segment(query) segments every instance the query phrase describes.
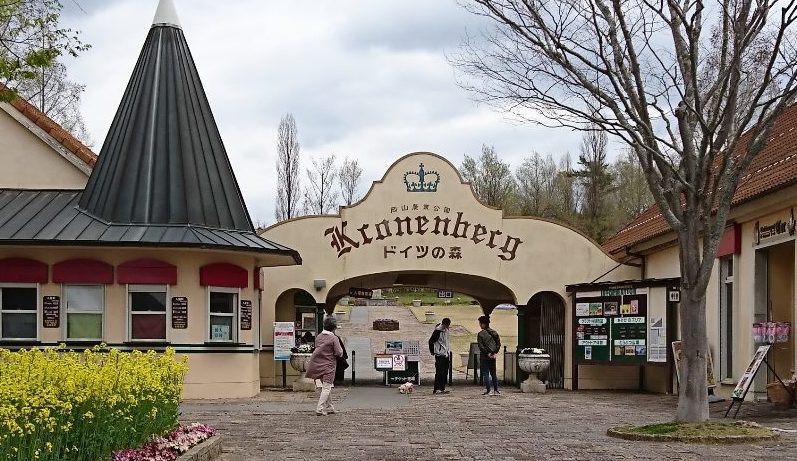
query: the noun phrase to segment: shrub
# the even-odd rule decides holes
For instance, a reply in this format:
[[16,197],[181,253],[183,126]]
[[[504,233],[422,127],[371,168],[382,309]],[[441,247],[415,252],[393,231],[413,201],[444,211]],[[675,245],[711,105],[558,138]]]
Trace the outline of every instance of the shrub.
[[167,433],[176,426],[183,379],[187,369],[187,359],[177,360],[172,348],[161,354],[137,351],[126,353],[100,346],[80,353],[66,350],[63,346],[57,349],[11,351],[0,349],[0,460],[84,461],[107,460],[113,450],[141,445],[153,436]]

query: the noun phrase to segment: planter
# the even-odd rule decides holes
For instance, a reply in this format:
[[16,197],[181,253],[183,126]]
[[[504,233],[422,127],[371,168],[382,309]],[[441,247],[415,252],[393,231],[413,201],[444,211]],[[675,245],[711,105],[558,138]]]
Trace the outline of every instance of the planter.
[[336,321],[339,323],[347,320],[347,312],[345,311],[337,311],[334,313]]
[[434,322],[435,320],[436,315],[435,312],[425,312],[425,321],[428,322]]
[[422,302],[421,300],[413,300],[412,303],[413,307],[420,307]]
[[522,382],[520,386],[522,392],[544,393],[546,390],[546,384],[539,379],[537,375],[548,370],[551,358],[549,354],[518,354],[518,365],[521,370],[529,374],[529,378]]
[[291,367],[302,374],[293,384],[293,390],[299,392],[314,392],[316,387],[314,380],[305,377],[306,369],[312,353],[292,353],[290,359]]
[[178,457],[176,461],[213,461],[220,457],[222,453],[222,441],[220,436],[215,436],[190,449]]
[[469,353],[465,352],[459,354],[461,358],[462,367],[467,368],[468,366],[470,355]]
[[399,330],[399,323],[397,320],[389,319],[378,319],[373,322],[373,330],[382,331],[394,331]]
[[778,382],[774,382],[767,385],[767,391],[768,397],[771,403],[777,406],[785,408],[790,408],[793,402],[792,393],[794,391],[794,387],[788,389]]

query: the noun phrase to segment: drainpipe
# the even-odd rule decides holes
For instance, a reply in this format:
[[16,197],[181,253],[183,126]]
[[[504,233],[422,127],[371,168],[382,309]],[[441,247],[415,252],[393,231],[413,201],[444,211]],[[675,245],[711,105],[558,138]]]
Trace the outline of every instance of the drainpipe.
[[641,261],[641,279],[645,280],[646,276],[646,260],[644,255],[637,253],[632,252],[630,246],[626,246],[625,251],[626,255],[637,258]]

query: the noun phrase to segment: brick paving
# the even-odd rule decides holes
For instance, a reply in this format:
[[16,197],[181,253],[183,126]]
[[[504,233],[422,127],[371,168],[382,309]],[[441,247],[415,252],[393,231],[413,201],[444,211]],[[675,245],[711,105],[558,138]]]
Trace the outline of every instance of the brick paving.
[[[697,445],[677,443],[630,442],[606,437],[606,429],[617,424],[662,422],[672,418],[676,397],[644,394],[556,391],[543,395],[523,394],[512,388],[505,388],[500,397],[482,397],[480,388],[462,384],[454,387],[451,395],[431,396],[427,385],[408,396],[399,395],[396,388],[368,387],[336,388],[333,395],[340,414],[319,417],[314,415],[315,394],[265,391],[255,398],[238,400],[191,401],[184,403],[182,420],[206,422],[215,425],[224,439],[223,461],[325,459],[379,460],[384,459],[420,460],[447,459],[506,460],[546,459],[561,460],[691,459],[710,460],[737,459],[797,459],[797,433],[785,433],[775,442],[735,445]],[[797,410],[773,410],[769,404],[745,404],[738,418],[797,432]],[[721,418],[727,403],[712,404],[712,416]]]

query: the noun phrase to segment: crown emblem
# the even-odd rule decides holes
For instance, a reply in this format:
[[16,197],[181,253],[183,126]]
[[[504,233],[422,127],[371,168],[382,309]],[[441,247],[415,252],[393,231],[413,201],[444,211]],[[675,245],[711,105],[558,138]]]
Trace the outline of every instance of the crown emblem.
[[404,174],[404,182],[408,192],[436,192],[440,179],[439,174],[435,171],[428,171],[424,170],[424,166],[421,162],[418,171],[409,171]]

